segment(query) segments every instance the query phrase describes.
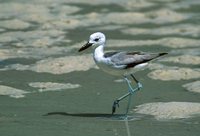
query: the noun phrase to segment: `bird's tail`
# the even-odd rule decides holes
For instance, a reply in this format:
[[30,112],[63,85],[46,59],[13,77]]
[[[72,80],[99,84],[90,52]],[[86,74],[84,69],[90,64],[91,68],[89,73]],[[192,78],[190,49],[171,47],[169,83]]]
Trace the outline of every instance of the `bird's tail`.
[[161,56],[169,54],[164,52],[163,53],[159,53],[158,57]]
[[152,53],[152,57],[151,55],[152,58],[149,60],[153,60],[165,55],[169,54],[164,52],[162,53],[158,53],[156,54],[155,52],[154,56]]

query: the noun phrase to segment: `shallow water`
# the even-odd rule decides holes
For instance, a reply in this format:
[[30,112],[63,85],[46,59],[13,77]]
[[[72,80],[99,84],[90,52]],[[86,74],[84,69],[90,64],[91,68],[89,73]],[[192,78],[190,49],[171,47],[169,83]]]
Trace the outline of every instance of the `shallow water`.
[[[200,0],[194,0],[126,0],[121,1],[105,0],[90,2],[77,0],[69,2],[65,0],[56,1],[52,0],[37,0],[27,1],[23,0],[13,1],[14,0],[6,1],[0,1],[0,117],[0,135],[12,136],[31,135],[53,136],[58,135],[82,136],[83,135],[92,136],[113,135],[118,136],[122,135],[141,136],[146,135],[169,136],[198,136],[200,132],[200,93],[200,85],[196,81],[200,80],[200,40],[200,17]],[[127,87],[125,83],[117,77],[113,77],[99,70],[95,65],[90,54],[92,49],[79,54],[77,51],[87,40],[90,34],[97,31],[105,32],[107,39],[108,50],[138,50],[152,52],[169,52],[169,55],[162,59],[153,62],[150,68],[135,74],[143,85],[142,90],[137,92],[132,98],[131,109],[129,113],[129,122],[123,120],[126,109],[127,101],[122,101],[117,109],[116,115],[111,115],[111,109],[113,101],[120,96],[127,92]],[[172,61],[171,57],[175,57],[177,61]],[[180,60],[180,55],[184,58]],[[159,70],[159,74],[151,74],[158,72]],[[184,62],[185,59],[190,62]],[[195,92],[192,91],[194,86]],[[187,57],[188,53],[191,57]],[[161,107],[166,104],[166,107]]]

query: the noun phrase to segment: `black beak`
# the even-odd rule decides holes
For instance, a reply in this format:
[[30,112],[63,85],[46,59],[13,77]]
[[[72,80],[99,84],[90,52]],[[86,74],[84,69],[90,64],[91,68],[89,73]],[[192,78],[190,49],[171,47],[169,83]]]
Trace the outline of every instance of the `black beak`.
[[81,47],[78,51],[80,52],[90,47],[91,45],[92,47],[92,43],[87,42],[86,44]]

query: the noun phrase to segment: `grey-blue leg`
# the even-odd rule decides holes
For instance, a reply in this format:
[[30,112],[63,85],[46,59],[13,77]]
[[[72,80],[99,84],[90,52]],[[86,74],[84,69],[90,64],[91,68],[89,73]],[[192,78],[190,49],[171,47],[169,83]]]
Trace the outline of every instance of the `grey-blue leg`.
[[114,114],[116,110],[116,107],[119,107],[119,102],[129,96],[128,105],[127,106],[126,115],[128,113],[130,105],[132,94],[136,91],[141,89],[142,88],[142,84],[139,82],[138,81],[132,74],[131,76],[137,84],[137,88],[133,89],[130,83],[130,82],[127,77],[124,77],[124,78],[128,85],[128,93],[127,93],[114,101],[112,108],[112,114]]
[[[125,80],[126,80],[128,85],[129,97],[127,107],[125,115],[126,114],[127,115],[130,107],[131,101],[132,96],[134,92],[140,89],[140,87],[139,86],[133,89],[130,82],[126,77]],[[134,78],[135,82],[137,83],[137,86],[139,82],[135,79],[137,78]],[[138,82],[136,82],[136,81],[137,81]]]
[[133,74],[131,74],[131,76],[137,84],[139,90],[140,89],[142,88],[142,84],[135,78]]

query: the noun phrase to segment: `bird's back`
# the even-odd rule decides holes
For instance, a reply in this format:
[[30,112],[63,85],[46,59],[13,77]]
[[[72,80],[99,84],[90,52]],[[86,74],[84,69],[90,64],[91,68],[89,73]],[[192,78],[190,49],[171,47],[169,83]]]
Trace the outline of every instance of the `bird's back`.
[[127,52],[123,51],[125,52],[108,52],[104,54],[105,61],[97,64],[102,70],[113,75],[124,75],[136,72],[136,71],[141,70],[148,65],[148,62],[155,59],[159,57],[168,54],[166,53],[148,53],[135,51],[133,52]]

